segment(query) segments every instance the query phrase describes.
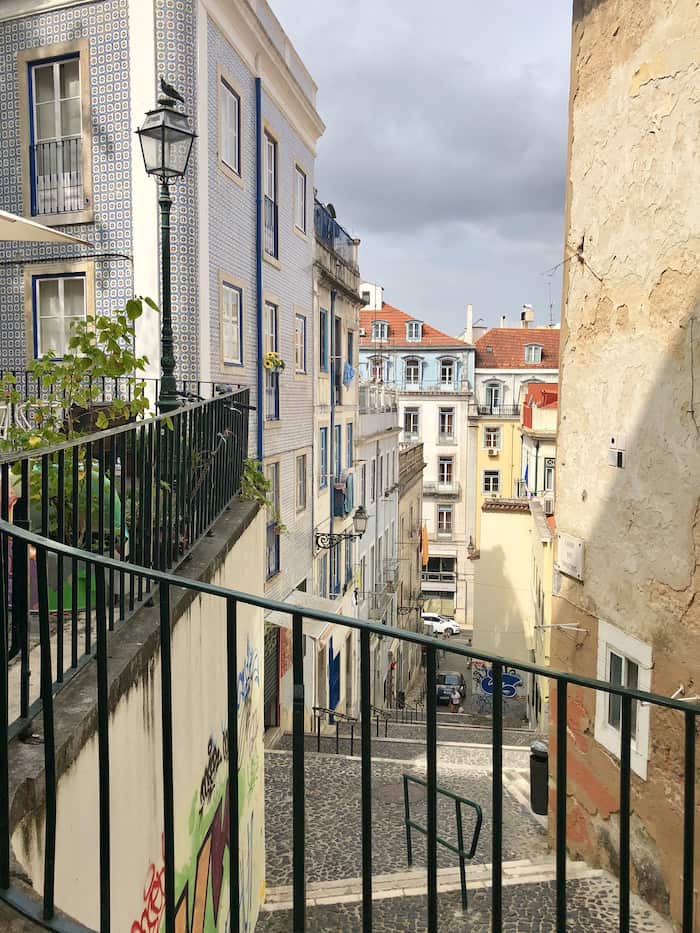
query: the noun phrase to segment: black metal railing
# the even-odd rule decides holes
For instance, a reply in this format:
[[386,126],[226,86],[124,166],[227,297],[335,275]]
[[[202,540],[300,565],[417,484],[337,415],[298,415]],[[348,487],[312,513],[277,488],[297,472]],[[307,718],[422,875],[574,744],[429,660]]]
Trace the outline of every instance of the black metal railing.
[[[149,597],[150,583],[126,573],[128,563],[165,570],[175,567],[209,528],[240,489],[244,460],[247,454],[249,395],[247,388],[188,406],[171,414],[88,435],[44,450],[0,455],[0,517],[48,538],[120,560],[120,571],[107,574],[106,593],[109,630],[127,618]],[[31,660],[37,650],[37,633],[33,630],[31,611],[42,608],[42,597],[55,617],[55,644],[51,680],[55,688],[63,687],[94,655],[98,594],[91,564],[49,555],[46,593],[42,595],[36,561],[30,560],[25,543],[18,537],[4,555],[9,565],[8,592],[11,620],[8,632],[8,657],[20,666],[18,695],[10,698],[11,735],[24,731],[40,709],[39,697],[32,694]]]
[[471,407],[476,408],[478,415],[498,417],[518,417],[520,414],[520,405],[486,404],[480,404]]
[[266,195],[264,198],[264,250],[266,254],[274,258],[278,258],[279,235],[278,220],[278,204]]
[[30,158],[32,185],[31,209],[33,215],[57,214],[82,211],[86,206],[83,178],[82,147],[82,139],[78,137],[41,142],[30,146]]
[[354,268],[356,267],[356,252],[354,240],[337,221],[323,204],[316,200],[314,206],[314,217],[315,235],[326,247],[332,251],[347,264]]
[[[84,933],[86,927],[56,916],[54,869],[56,862],[57,792],[53,680],[47,591],[50,555],[67,563],[80,562],[88,566],[96,581],[95,613],[99,805],[99,891],[102,933],[109,933],[112,896],[110,860],[110,799],[116,792],[109,782],[110,721],[108,703],[107,643],[109,626],[108,583],[111,576],[124,574],[133,581],[126,588],[144,592],[158,586],[160,622],[163,798],[164,904],[164,933],[175,933],[175,819],[173,793],[173,680],[171,664],[171,591],[181,589],[223,600],[226,604],[228,779],[236,783],[239,754],[236,690],[237,672],[237,622],[239,605],[252,606],[292,617],[292,860],[293,930],[306,930],[306,820],[304,619],[359,631],[361,791],[362,930],[369,933],[373,920],[373,824],[372,775],[371,636],[391,637],[424,648],[426,681],[426,813],[427,931],[434,933],[452,923],[452,911],[440,928],[437,876],[438,819],[437,744],[437,653],[444,650],[463,663],[471,659],[488,664],[493,696],[502,697],[511,667],[552,680],[555,698],[555,863],[556,931],[567,931],[567,823],[568,691],[571,686],[619,698],[621,708],[619,784],[620,811],[618,856],[619,876],[618,930],[630,930],[630,868],[631,748],[634,704],[650,704],[656,715],[681,716],[683,743],[676,762],[664,764],[679,770],[683,789],[683,815],[677,844],[682,854],[682,931],[693,932],[696,751],[696,726],[700,708],[679,700],[498,657],[406,630],[283,603],[170,574],[144,566],[133,566],[49,539],[0,520],[0,627],[9,629],[8,585],[16,583],[18,563],[8,574],[7,555],[35,549],[40,593],[39,616],[45,779],[44,877],[39,907],[10,882],[10,833],[8,701],[7,678],[0,682],[0,898],[51,930]],[[503,929],[504,790],[503,749],[504,716],[502,703],[492,704],[491,783],[491,928],[496,933]],[[227,836],[232,869],[229,890],[231,918],[239,917],[239,805],[236,793],[229,797]],[[0,671],[7,671],[7,643],[0,638]],[[639,783],[635,789],[635,807],[639,807],[646,788]]]

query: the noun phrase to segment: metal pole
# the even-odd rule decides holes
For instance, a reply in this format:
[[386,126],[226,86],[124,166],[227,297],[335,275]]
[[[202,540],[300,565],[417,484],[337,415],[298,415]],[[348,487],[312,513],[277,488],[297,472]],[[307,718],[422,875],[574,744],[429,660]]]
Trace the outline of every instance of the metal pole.
[[161,181],[159,198],[161,225],[162,274],[161,319],[161,369],[162,375],[158,403],[159,412],[166,413],[174,410],[179,406],[176,382],[174,374],[175,366],[172,325],[170,217],[172,202],[168,183]]

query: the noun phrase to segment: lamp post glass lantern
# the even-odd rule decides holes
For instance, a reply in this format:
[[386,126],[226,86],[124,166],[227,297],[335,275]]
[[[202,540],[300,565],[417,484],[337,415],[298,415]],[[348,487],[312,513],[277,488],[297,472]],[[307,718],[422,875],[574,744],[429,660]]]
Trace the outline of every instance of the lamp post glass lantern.
[[157,108],[148,112],[141,128],[137,130],[139,136],[146,172],[160,180],[159,200],[161,227],[162,273],[161,313],[161,365],[162,375],[158,403],[159,411],[166,413],[177,408],[179,403],[174,373],[175,367],[172,328],[170,232],[170,214],[172,203],[169,186],[173,180],[183,177],[187,169],[194,139],[197,135],[189,128],[187,115],[176,110],[176,99],[180,94],[160,80],[165,94],[159,99]]

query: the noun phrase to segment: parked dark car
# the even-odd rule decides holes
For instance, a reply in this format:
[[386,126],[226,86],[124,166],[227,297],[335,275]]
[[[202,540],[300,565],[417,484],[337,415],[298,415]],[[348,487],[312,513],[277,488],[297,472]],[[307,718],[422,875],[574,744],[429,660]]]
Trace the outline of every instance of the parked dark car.
[[453,687],[457,687],[462,697],[466,695],[466,686],[464,677],[461,673],[452,671],[438,673],[436,687],[438,704],[448,704]]

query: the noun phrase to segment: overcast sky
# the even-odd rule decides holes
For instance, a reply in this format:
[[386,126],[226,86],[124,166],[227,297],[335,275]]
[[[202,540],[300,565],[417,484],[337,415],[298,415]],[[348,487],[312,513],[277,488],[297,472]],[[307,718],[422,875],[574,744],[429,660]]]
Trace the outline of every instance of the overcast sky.
[[[383,284],[385,300],[449,332],[457,333],[463,326],[467,301],[474,304],[474,316],[494,325],[504,313],[515,323],[523,303],[534,305],[539,323],[549,320],[548,278],[540,274],[562,260],[571,14],[571,0],[491,0],[488,4],[465,0],[301,0],[269,0],[318,85],[318,108],[327,128],[320,142],[315,177],[320,199],[335,204],[339,221],[361,240],[360,263],[363,279]],[[551,280],[555,321],[559,318],[561,275],[559,270]]]

